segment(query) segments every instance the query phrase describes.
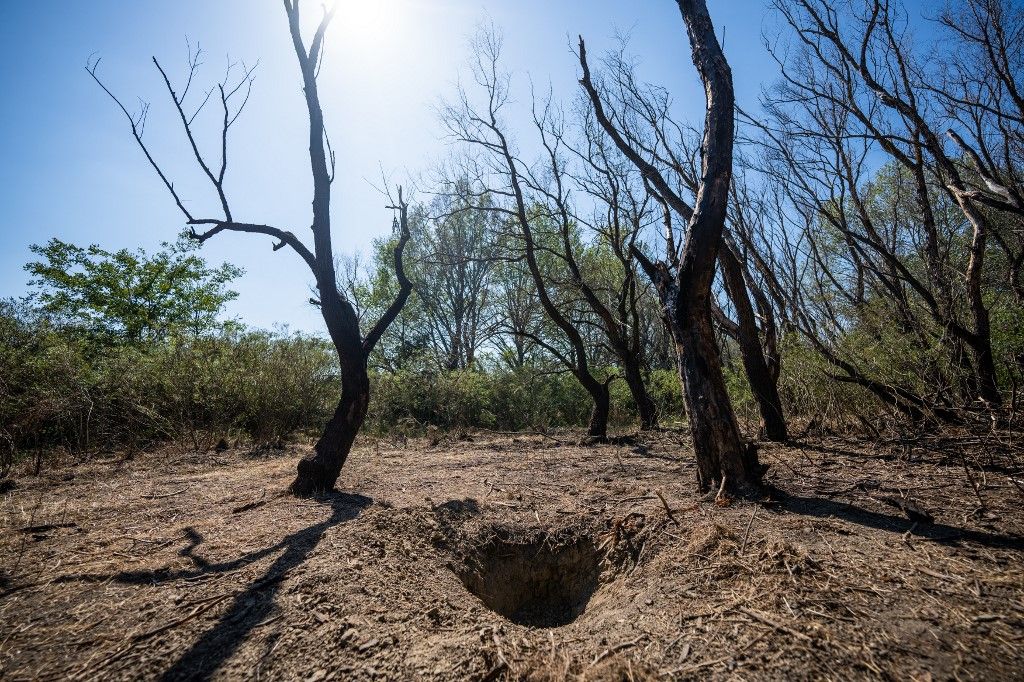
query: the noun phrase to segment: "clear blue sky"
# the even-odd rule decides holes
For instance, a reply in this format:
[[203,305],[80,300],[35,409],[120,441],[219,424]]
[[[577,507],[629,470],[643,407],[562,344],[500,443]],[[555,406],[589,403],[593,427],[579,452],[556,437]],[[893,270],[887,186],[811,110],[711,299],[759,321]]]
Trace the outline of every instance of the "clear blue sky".
[[[124,120],[83,70],[90,53],[102,56],[101,76],[129,105],[140,97],[153,103],[145,138],[197,214],[217,215],[215,198],[198,175],[150,57],[156,55],[173,76],[183,74],[186,35],[206,51],[203,83],[213,83],[230,58],[260,63],[253,95],[231,141],[228,189],[236,219],[279,225],[308,238],[310,190],[304,105],[283,9],[279,0],[40,0],[32,2],[0,1],[0,113],[1,297],[26,292],[28,246],[54,237],[111,248],[153,246],[182,230],[182,217],[130,137]],[[328,36],[328,49],[321,76],[321,95],[338,162],[333,211],[335,244],[341,252],[365,251],[373,238],[389,231],[391,218],[380,195],[369,184],[384,170],[396,183],[418,174],[446,152],[432,105],[449,93],[467,58],[466,39],[481,21],[492,21],[505,32],[505,63],[521,86],[550,79],[558,96],[575,96],[577,70],[568,37],[583,33],[594,56],[613,46],[616,33],[629,33],[644,79],[670,87],[682,115],[698,121],[704,106],[676,3],[671,0],[338,0],[339,10]],[[307,305],[311,279],[302,262],[288,250],[272,253],[270,238],[228,233],[210,240],[203,249],[210,261],[230,260],[247,270],[229,313],[256,327],[282,324],[308,331],[320,330],[319,314]],[[723,30],[740,102],[750,107],[776,73],[763,45],[762,30],[773,31],[765,0],[709,0],[714,21]],[[315,18],[321,3],[305,0],[305,15]]]

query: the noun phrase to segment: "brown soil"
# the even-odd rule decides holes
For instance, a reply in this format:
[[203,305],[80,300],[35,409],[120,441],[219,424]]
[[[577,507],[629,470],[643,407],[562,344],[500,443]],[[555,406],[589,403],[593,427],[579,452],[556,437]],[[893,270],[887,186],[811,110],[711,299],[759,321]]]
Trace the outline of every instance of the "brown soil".
[[[680,433],[662,432],[608,445],[578,447],[567,437],[477,435],[468,441],[365,443],[352,454],[337,493],[312,501],[283,496],[301,448],[271,458],[235,451],[202,455],[165,451],[126,462],[95,462],[20,481],[1,498],[0,679],[399,679],[403,680],[590,679],[1024,679],[1024,500],[1007,475],[974,473],[974,489],[961,463],[907,448],[895,451],[835,438],[761,449],[774,499],[760,505],[699,499],[693,491],[694,469]],[[935,523],[907,519],[931,513]]]

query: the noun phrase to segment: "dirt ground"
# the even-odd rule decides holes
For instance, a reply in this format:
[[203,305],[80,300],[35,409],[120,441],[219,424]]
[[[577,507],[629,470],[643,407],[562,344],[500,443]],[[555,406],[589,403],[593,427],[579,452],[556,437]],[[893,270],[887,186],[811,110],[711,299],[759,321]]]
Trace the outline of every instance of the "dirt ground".
[[281,453],[160,451],[127,461],[99,461],[19,479],[0,504],[0,679],[498,680],[503,679],[1024,679],[1024,498],[1008,475],[965,471],[962,463],[914,446],[879,447],[853,439],[823,438],[760,450],[776,493],[762,505],[701,498],[694,492],[694,470],[683,433],[664,431],[598,446],[578,447],[570,436],[476,434],[437,442],[361,442],[346,466],[337,493],[309,501],[283,495],[303,446]]

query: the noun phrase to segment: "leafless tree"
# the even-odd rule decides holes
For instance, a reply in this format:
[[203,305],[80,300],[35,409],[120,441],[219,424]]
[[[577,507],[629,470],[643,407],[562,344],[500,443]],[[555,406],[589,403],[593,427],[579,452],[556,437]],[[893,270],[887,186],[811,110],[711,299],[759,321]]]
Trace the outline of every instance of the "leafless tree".
[[655,282],[676,343],[682,381],[698,465],[698,485],[702,490],[717,487],[734,495],[757,495],[760,490],[761,468],[754,449],[742,440],[726,388],[713,324],[712,287],[728,211],[734,144],[734,95],[731,72],[703,0],[677,0],[692,49],[693,62],[704,84],[707,104],[702,145],[700,175],[695,203],[692,209],[657,166],[658,160],[634,146],[618,126],[593,80],[582,37],[579,48],[583,85],[599,122],[624,155],[634,164],[654,191],[676,215],[688,216],[685,241],[678,250],[673,239],[666,238],[667,260],[654,263],[636,247],[633,251],[650,277]]
[[[767,98],[775,127],[761,125],[784,173],[775,172],[810,227],[807,244],[824,283],[839,284],[849,304],[863,310],[873,289],[890,301],[899,325],[924,350],[938,343],[967,377],[963,392],[991,406],[1001,405],[985,282],[989,245],[994,240],[1007,255],[1011,284],[1020,268],[1020,246],[996,215],[1021,215],[1013,149],[1015,134],[1005,123],[1018,115],[1012,94],[1018,76],[1009,65],[1022,54],[1020,32],[1001,55],[997,45],[1006,7],[996,0],[967,3],[962,24],[947,15],[943,22],[964,34],[980,54],[992,79],[980,84],[957,54],[942,81],[915,50],[900,5],[881,0],[866,0],[850,10],[826,0],[800,0],[775,4],[796,37],[797,50],[779,58],[783,73],[782,86]],[[896,204],[915,217],[906,225],[881,219],[872,205],[871,188],[865,181],[869,160],[878,149],[895,164],[894,187],[905,194]],[[842,272],[827,264],[827,253],[813,226],[819,219],[840,235],[846,250]],[[930,400],[903,390],[902,409],[915,414]],[[951,244],[965,239],[968,246],[962,266],[951,255]],[[923,273],[912,266],[917,254],[905,251],[908,241],[918,247],[927,265]],[[968,232],[961,238],[959,225],[949,223],[946,202],[958,213]],[[952,385],[937,364],[930,368],[940,386]],[[876,383],[858,370],[857,384]],[[830,313],[834,326],[844,323],[834,311]]]
[[[699,191],[701,132],[676,122],[670,114],[671,104],[669,94],[663,88],[639,84],[634,66],[626,57],[624,45],[605,60],[605,77],[601,93],[624,141],[647,159],[666,176],[666,181],[678,195],[676,203],[687,211],[677,216],[685,224],[693,215],[693,200]],[[735,240],[729,236],[729,230],[743,230],[742,221],[748,214],[741,210],[742,193],[732,191],[725,241],[719,255],[724,292],[736,316],[736,320],[729,319],[721,307],[714,306],[715,319],[720,330],[737,344],[747,378],[761,415],[760,436],[769,440],[784,441],[789,436],[777,386],[780,365],[771,310],[763,306],[765,299],[740,256]],[[666,251],[673,253],[679,241],[672,208],[648,180],[646,189],[662,209]],[[757,324],[759,318],[766,324]]]
[[590,362],[588,344],[568,309],[557,302],[548,277],[541,264],[542,252],[552,252],[548,239],[540,240],[534,225],[544,219],[556,219],[560,231],[565,227],[563,214],[552,215],[541,200],[544,193],[536,194],[542,185],[529,165],[520,159],[505,129],[502,116],[509,99],[509,78],[500,71],[501,37],[493,30],[479,32],[473,47],[472,75],[483,96],[483,104],[478,108],[465,91],[460,89],[457,103],[446,105],[440,113],[453,141],[481,152],[479,169],[469,175],[479,180],[479,193],[495,197],[493,210],[506,216],[518,237],[523,259],[531,276],[541,307],[558,332],[558,341],[523,331],[533,342],[553,355],[580,383],[594,401],[588,432],[591,438],[602,439],[606,438],[610,404],[609,379],[602,380],[595,373]]
[[[412,286],[403,269],[403,251],[409,238],[408,209],[400,187],[391,207],[398,215],[401,234],[394,249],[394,267],[401,286],[396,298],[364,336],[361,332],[357,311],[338,283],[330,222],[331,189],[336,162],[326,132],[317,79],[324,52],[325,35],[334,12],[325,10],[308,46],[300,28],[300,0],[283,0],[294,50],[298,59],[309,120],[309,155],[313,181],[312,223],[313,246],[311,250],[294,232],[274,226],[235,220],[224,185],[228,164],[228,138],[230,129],[246,105],[253,80],[251,69],[246,69],[232,81],[232,68],[222,82],[212,89],[190,111],[186,102],[200,63],[198,51],[190,52],[188,79],[179,94],[159,62],[153,59],[182,123],[183,131],[198,165],[215,190],[222,216],[209,217],[193,213],[152,154],[143,137],[147,106],[134,116],[98,77],[99,59],[88,64],[88,72],[120,109],[130,124],[131,133],[192,229],[192,237],[203,242],[223,232],[243,232],[273,237],[275,251],[288,246],[304,260],[314,277],[318,293],[318,304],[340,363],[342,391],[338,404],[312,454],[301,459],[291,490],[299,496],[332,489],[366,415],[369,399],[368,356],[408,299]],[[221,134],[219,142],[219,163],[213,166],[201,149],[194,127],[196,118],[211,99],[221,103]]]

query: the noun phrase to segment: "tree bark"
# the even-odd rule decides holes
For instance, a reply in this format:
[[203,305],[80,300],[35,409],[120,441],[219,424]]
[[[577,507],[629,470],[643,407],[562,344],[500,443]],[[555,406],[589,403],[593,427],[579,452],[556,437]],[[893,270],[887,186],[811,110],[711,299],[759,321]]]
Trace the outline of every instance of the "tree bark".
[[334,413],[316,444],[312,454],[301,459],[297,466],[297,475],[290,488],[293,493],[300,496],[306,496],[330,490],[334,487],[357,435],[366,417],[370,397],[369,382],[365,358],[357,366],[342,369],[342,394]]
[[720,250],[719,259],[723,280],[736,312],[737,324],[736,337],[745,371],[752,393],[758,405],[760,416],[759,435],[768,441],[783,442],[788,439],[787,427],[776,382],[766,360],[752,304],[748,296],[741,264],[736,253],[729,244],[724,244]]
[[607,427],[610,411],[610,392],[608,383],[598,383],[586,387],[592,398],[594,403],[588,428],[588,435],[589,439],[604,441],[607,437]]
[[651,430],[658,427],[658,415],[656,406],[647,391],[639,361],[632,355],[619,356],[622,363],[624,377],[633,399],[636,404],[642,430]]
[[694,63],[705,87],[706,107],[700,184],[686,242],[676,277],[673,306],[670,314],[680,355],[685,395],[699,472],[698,486],[705,491],[716,485],[730,494],[747,497],[759,494],[762,471],[754,448],[748,447],[741,437],[724,381],[712,322],[711,291],[717,257],[722,242],[732,175],[735,102],[731,71],[717,38],[704,0],[678,0],[692,49]]
[[672,323],[687,411],[690,416],[691,431],[697,463],[699,489],[706,491],[720,487],[734,495],[750,495],[760,492],[761,467],[758,462],[755,449],[742,441],[722,375],[719,352],[712,325],[709,304],[705,299],[684,294],[679,297]]

